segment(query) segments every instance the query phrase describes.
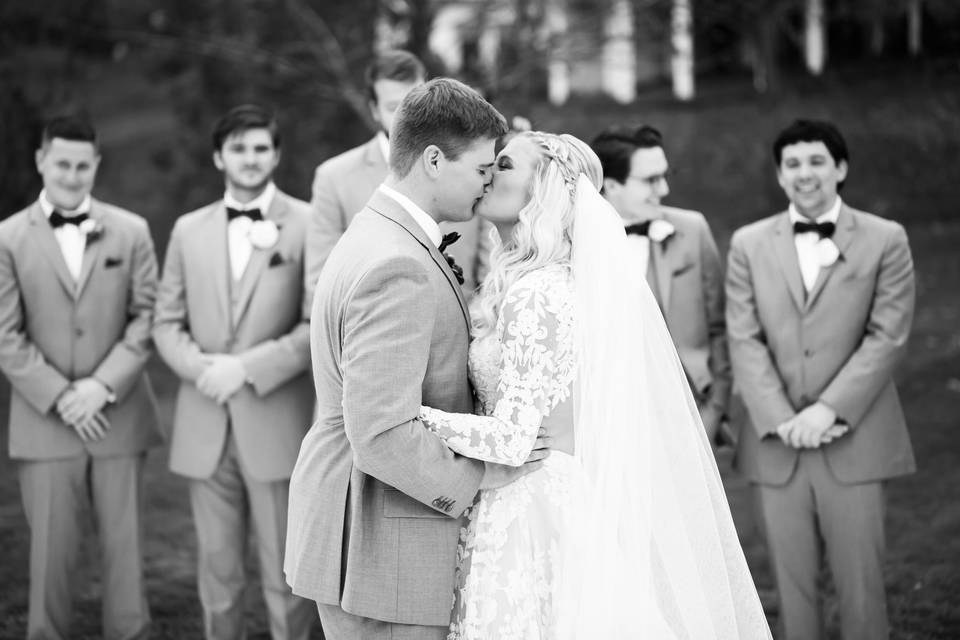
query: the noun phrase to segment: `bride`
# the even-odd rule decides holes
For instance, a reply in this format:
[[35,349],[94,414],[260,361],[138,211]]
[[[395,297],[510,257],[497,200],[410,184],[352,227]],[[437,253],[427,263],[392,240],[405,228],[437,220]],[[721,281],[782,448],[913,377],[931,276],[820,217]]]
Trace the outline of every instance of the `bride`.
[[477,212],[496,225],[502,240],[475,307],[469,370],[477,393],[479,415],[451,414],[423,406],[421,420],[456,452],[477,459],[512,465],[522,465],[541,434],[552,450],[541,468],[500,489],[481,491],[459,540],[455,601],[449,639],[621,638],[719,640],[771,638],[735,531],[715,463],[679,361],[655,301],[627,246],[621,219],[597,192],[602,179],[599,160],[588,146],[572,136],[530,132],[514,137],[497,157],[491,186]]

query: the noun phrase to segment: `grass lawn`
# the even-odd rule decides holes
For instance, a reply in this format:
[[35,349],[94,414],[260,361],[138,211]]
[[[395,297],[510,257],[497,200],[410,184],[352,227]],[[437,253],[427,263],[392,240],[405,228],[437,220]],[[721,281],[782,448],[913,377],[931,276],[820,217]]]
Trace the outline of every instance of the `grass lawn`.
[[[574,133],[588,139],[609,123],[645,121],[662,128],[676,173],[668,203],[703,210],[710,220],[723,251],[735,227],[781,208],[784,203],[774,178],[768,147],[777,130],[799,115],[832,118],[846,134],[852,151],[851,173],[843,196],[853,205],[904,222],[910,236],[917,270],[918,306],[911,348],[898,376],[917,456],[919,473],[889,484],[887,582],[893,637],[899,640],[960,638],[960,268],[960,219],[955,215],[960,168],[960,76],[954,66],[842,69],[822,80],[797,79],[792,89],[778,98],[758,99],[741,80],[703,84],[698,103],[678,107],[659,89],[643,94],[637,104],[625,108],[594,100],[577,100],[562,110],[539,104],[525,110],[539,128]],[[100,196],[141,212],[149,218],[161,248],[176,212],[185,211],[183,197],[171,193],[178,169],[154,161],[170,153],[175,122],[161,88],[141,87],[139,101],[128,82],[122,108],[112,105],[108,92],[90,92],[109,160],[101,177]],[[165,470],[166,450],[151,453],[146,472],[146,571],[155,638],[193,638],[202,636],[195,582],[195,542],[185,482]],[[3,448],[0,458],[0,638],[23,637],[26,623],[28,539],[14,466]],[[764,549],[752,515],[752,498],[744,482],[729,471],[729,454],[721,453],[719,460],[742,541],[772,622],[776,621],[776,603]],[[99,638],[99,573],[95,536],[84,542],[82,566],[76,577],[75,638]],[[163,365],[154,360],[149,367],[160,396],[164,422],[169,429],[175,380]],[[268,638],[265,613],[255,584],[248,590],[251,638]],[[8,387],[0,383],[0,433],[6,441]],[[828,601],[830,636],[838,639],[836,605]],[[306,197],[310,185],[280,185],[295,194]],[[140,111],[152,126],[146,130],[137,126]]]

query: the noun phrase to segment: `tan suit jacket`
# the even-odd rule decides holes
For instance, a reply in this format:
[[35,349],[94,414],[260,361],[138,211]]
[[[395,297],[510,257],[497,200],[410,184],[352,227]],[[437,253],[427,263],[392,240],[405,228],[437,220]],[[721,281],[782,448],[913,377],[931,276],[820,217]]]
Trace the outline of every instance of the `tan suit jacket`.
[[[153,335],[160,355],[181,379],[176,406],[170,456],[170,469],[191,478],[207,478],[215,471],[230,427],[234,433],[241,461],[253,477],[264,482],[289,478],[302,438],[311,421],[313,397],[309,372],[309,297],[304,290],[304,240],[309,210],[307,204],[278,191],[265,217],[280,226],[279,240],[271,249],[254,249],[236,292],[229,268],[226,210],[222,200],[178,218],[172,232],[158,294]],[[200,354],[230,353],[242,358],[249,380],[223,407],[201,393],[194,384],[204,368]]]
[[893,379],[894,370],[904,355],[914,312],[915,291],[912,258],[903,226],[843,205],[833,238],[842,256],[831,266],[822,268],[813,289],[807,294],[803,285],[790,220],[786,211],[739,229],[732,238],[726,279],[727,319],[734,376],[750,416],[738,443],[737,464],[751,481],[773,485],[787,483],[797,463],[798,451],[783,444],[774,431],[776,427],[810,404],[822,399],[851,427],[848,434],[823,447],[829,468],[842,484],[873,481],[913,472],[916,467],[903,413]]
[[[102,228],[97,238],[88,237],[79,278],[76,282],[67,269],[59,244],[38,202],[0,223],[0,367],[12,385],[9,424],[10,457],[19,459],[40,460],[73,457],[85,452],[95,457],[137,453],[161,442],[155,399],[144,368],[150,353],[150,330],[157,275],[156,260],[148,226],[141,217],[94,199],[89,216]],[[93,376],[113,389],[117,400],[103,410],[111,425],[104,439],[85,444],[72,428],[62,423],[55,409],[55,401],[73,380]]]
[[483,464],[455,454],[417,419],[421,404],[456,412],[472,413],[473,399],[467,375],[468,321],[465,300],[445,260],[410,215],[386,195],[377,191],[331,253],[315,291],[311,327],[311,344],[318,403],[318,418],[305,438],[291,483],[285,572],[295,593],[325,604],[339,605],[350,614],[391,622],[445,626],[449,621],[461,513],[474,501],[483,472]]
[[[311,291],[332,249],[354,218],[364,207],[371,196],[388,175],[388,167],[376,137],[366,143],[327,160],[316,169],[312,189],[311,207],[313,211],[308,229],[307,250],[307,275]],[[489,254],[492,248],[490,233],[492,226],[475,216],[470,221],[454,223],[441,223],[441,230],[445,233],[456,231],[462,237],[446,250],[464,270],[463,290],[470,296],[481,282],[489,267]]]
[[661,206],[664,219],[675,227],[676,233],[661,243],[651,243],[649,277],[685,371],[701,404],[711,405],[721,416],[726,412],[730,396],[732,377],[725,327],[723,268],[717,247],[705,217],[697,212]]

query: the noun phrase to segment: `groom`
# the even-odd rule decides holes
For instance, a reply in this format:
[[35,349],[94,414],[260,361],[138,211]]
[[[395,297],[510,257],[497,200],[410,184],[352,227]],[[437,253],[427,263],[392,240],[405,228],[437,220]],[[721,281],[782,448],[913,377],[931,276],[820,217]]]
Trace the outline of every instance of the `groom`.
[[330,255],[316,288],[311,319],[311,348],[317,397],[317,419],[303,442],[291,482],[285,572],[294,592],[317,601],[326,638],[444,638],[450,615],[457,542],[463,514],[481,488],[499,487],[534,468],[536,463],[513,469],[468,459],[453,453],[416,419],[422,404],[454,412],[472,413],[473,401],[467,375],[468,317],[463,295],[441,249],[439,222],[469,220],[488,183],[496,139],[507,131],[503,117],[474,91],[456,80],[439,78],[413,89],[401,104],[390,141],[391,174],[354,220]]

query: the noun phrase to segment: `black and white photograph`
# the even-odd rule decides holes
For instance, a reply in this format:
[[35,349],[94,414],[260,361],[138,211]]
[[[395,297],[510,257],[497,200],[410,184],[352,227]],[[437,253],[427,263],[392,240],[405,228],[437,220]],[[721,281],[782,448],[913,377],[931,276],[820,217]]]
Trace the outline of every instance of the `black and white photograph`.
[[0,5],[0,598],[0,638],[35,640],[954,640],[960,632],[960,3],[947,0],[7,0]]

